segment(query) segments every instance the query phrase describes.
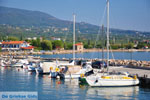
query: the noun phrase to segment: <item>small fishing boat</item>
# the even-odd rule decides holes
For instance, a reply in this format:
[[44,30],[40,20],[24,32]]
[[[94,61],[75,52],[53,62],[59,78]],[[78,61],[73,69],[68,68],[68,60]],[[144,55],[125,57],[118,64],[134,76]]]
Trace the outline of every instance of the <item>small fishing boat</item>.
[[70,79],[74,78],[72,79],[77,79],[82,75],[88,74],[89,72],[93,70],[91,65],[87,64],[83,65],[82,67],[80,66],[75,65],[73,66],[64,66],[60,67],[60,69],[59,74],[60,78]]
[[58,75],[59,70],[58,66],[56,62],[42,62],[38,63],[36,68],[35,69],[36,73],[39,74],[49,74],[49,77],[54,78],[56,78]]
[[81,74],[85,74],[86,72],[90,70],[91,66],[85,67],[86,66],[82,67],[77,65],[75,65],[75,14],[73,14],[73,60],[66,64],[67,63],[62,64],[64,63],[59,63],[59,67],[58,65],[59,70],[59,74],[57,74],[61,77],[59,78],[71,79],[74,78],[72,79],[76,78],[79,78]]
[[6,63],[5,65],[4,60],[1,60],[0,63],[1,68],[2,67],[6,66]]
[[43,64],[41,62],[37,65],[36,69],[35,69],[37,74],[43,74]]
[[28,71],[35,71],[36,65],[36,63],[30,62],[27,67],[28,67]]
[[29,64],[28,60],[26,59],[22,59],[17,62],[13,64],[10,65],[13,67],[22,67],[22,69],[24,64]]

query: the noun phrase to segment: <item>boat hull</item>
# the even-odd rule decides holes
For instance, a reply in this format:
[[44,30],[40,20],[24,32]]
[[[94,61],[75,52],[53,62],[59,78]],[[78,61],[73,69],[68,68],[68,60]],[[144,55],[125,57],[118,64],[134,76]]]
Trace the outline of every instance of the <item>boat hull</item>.
[[88,85],[88,84],[85,77],[79,77],[79,84],[82,85]]
[[28,71],[35,71],[35,67],[29,66],[28,67]]
[[78,79],[80,76],[80,74],[60,74],[60,78],[71,79]]
[[129,79],[131,80],[127,79],[101,79],[103,78],[96,79],[92,78],[94,79],[88,79],[86,78],[87,83],[91,86],[93,87],[97,86],[104,87],[113,87],[128,86],[134,86],[139,84],[139,80],[137,79]]

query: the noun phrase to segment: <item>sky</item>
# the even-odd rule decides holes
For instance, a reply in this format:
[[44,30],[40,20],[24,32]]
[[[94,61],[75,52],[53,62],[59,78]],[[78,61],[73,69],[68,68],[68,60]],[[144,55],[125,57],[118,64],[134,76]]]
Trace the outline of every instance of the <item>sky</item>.
[[[84,22],[96,25],[99,25],[104,24],[106,27],[106,14],[104,13],[106,5],[106,0],[0,0],[0,6],[10,7],[36,11],[41,11],[49,14],[56,17],[57,18],[65,20],[70,20],[71,22],[73,18],[72,15],[74,12],[76,15],[76,21],[79,22]],[[110,27],[113,28],[128,30],[130,30],[145,31],[150,32],[150,0],[110,0]]]

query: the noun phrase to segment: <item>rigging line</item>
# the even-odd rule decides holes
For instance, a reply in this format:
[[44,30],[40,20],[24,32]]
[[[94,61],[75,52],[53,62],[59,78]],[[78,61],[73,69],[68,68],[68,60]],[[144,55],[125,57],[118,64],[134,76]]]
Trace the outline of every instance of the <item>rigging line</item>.
[[[98,32],[94,46],[94,49],[96,47],[98,39],[100,34],[101,26],[104,22],[104,17],[105,19],[107,5],[105,5],[105,6],[102,18],[100,22],[100,23],[99,27],[100,25]],[[93,59],[94,53],[94,51],[91,56]]]
[[[114,19],[116,19],[113,13],[111,13],[111,18],[112,20],[111,20],[111,26],[112,28],[116,28],[119,24],[118,24],[118,21]],[[112,50],[111,45],[110,45],[110,51],[112,55],[112,60],[115,60],[115,57]],[[110,34],[112,34],[112,29],[110,29]],[[115,34],[113,38],[113,35],[112,35],[112,39],[115,38]],[[116,27],[115,27],[116,26]],[[116,33],[115,33],[116,34]],[[115,43],[115,42],[114,42]],[[121,56],[121,55],[120,56]],[[124,58],[124,57],[123,57]]]
[[111,47],[110,45],[110,49],[112,56],[112,60],[115,60],[113,52]]
[[[109,47],[112,57],[112,60],[115,60],[114,55],[110,44]],[[112,31],[111,29],[109,33],[110,33],[111,35]]]

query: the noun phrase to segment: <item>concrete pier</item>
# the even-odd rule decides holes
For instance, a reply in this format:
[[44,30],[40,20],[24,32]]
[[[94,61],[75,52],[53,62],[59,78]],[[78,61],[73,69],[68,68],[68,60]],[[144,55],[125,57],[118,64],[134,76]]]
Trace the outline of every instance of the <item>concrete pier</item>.
[[114,67],[109,67],[109,71],[112,72],[110,71],[123,72],[129,72],[129,75],[130,73],[133,77],[133,75],[137,75],[138,79],[139,77],[140,82],[140,86],[142,87],[146,87],[150,88],[150,69],[146,69],[142,68],[142,69],[138,67],[137,68],[135,67],[116,67],[112,66]]
[[118,72],[119,71],[128,72],[132,75],[138,75],[138,77],[144,77],[144,76],[148,78],[150,78],[150,70],[144,69],[140,69],[133,67],[135,68],[123,67],[117,67],[111,66],[113,67],[109,67],[109,71],[114,71]]

